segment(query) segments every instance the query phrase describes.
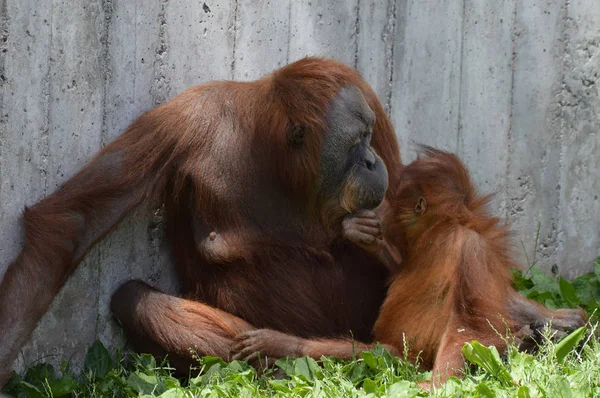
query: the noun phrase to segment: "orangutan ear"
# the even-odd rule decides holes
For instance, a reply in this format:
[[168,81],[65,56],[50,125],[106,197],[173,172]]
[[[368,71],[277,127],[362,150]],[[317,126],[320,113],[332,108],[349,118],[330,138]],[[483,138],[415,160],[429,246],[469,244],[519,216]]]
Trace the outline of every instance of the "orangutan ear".
[[427,208],[427,203],[425,198],[423,197],[419,197],[414,209],[416,214],[420,215],[424,214]]

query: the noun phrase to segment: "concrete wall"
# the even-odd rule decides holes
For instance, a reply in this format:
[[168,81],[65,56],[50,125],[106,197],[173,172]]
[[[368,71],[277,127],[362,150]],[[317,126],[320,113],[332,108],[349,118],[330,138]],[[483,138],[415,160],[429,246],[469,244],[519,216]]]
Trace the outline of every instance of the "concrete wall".
[[[600,253],[600,82],[600,8],[597,0],[337,0],[199,0],[74,0],[68,1],[0,0],[0,274],[17,254],[23,238],[18,218],[22,209],[49,194],[143,112],[167,100],[189,86],[215,79],[254,79],[282,65],[310,54],[334,57],[358,68],[375,88],[394,121],[405,162],[414,158],[412,140],[455,151],[466,161],[482,190],[499,192],[493,204],[495,212],[512,223],[516,234],[516,249],[523,262],[537,261],[548,270],[554,263],[568,278],[587,271]],[[172,292],[176,287],[164,242],[160,211],[133,215],[90,253],[55,301],[17,363],[21,366],[39,358],[79,360],[95,337],[116,346],[120,340],[118,329],[110,319],[107,304],[111,293],[121,282],[138,276]]]

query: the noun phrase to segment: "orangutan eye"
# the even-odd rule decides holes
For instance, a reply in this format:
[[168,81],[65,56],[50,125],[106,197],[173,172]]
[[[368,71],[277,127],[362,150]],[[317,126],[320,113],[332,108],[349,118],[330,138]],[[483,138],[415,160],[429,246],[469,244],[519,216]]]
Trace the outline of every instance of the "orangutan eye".
[[372,134],[372,129],[370,126],[368,129],[364,130],[361,134],[361,140],[365,140],[366,139],[370,141]]

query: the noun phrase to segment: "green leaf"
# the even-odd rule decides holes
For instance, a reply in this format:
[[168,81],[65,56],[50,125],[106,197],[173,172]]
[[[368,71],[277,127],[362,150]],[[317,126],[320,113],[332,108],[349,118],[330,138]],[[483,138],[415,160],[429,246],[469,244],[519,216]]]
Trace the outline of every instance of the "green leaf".
[[0,389],[0,393],[4,392],[12,395],[15,396],[17,395],[19,386],[22,381],[21,377],[15,372],[13,371],[10,378],[4,387],[4,389]]
[[311,373],[315,379],[322,379],[323,375],[323,370],[319,364],[313,358],[307,357],[306,356],[306,361],[308,365],[308,367]]
[[179,380],[171,376],[166,376],[163,381],[167,389],[175,389],[180,387],[181,386]]
[[19,390],[23,392],[19,393],[19,397],[40,398],[44,398],[47,396],[41,392],[39,388],[34,385],[24,381],[22,381],[19,385]]
[[227,365],[227,368],[230,372],[235,373],[240,373],[248,369],[248,365],[244,362],[238,361],[239,360],[234,360]]
[[578,303],[586,306],[593,301],[594,297],[594,291],[593,283],[596,279],[593,274],[586,274],[570,282],[571,283],[576,293],[578,299]]
[[422,390],[409,381],[405,380],[401,380],[393,384],[388,388],[386,392],[386,396],[390,397],[399,398],[412,398],[417,396]]
[[78,383],[69,375],[64,375],[63,377],[50,383],[49,382],[50,387],[53,397],[60,397],[65,396],[71,393],[78,387]]
[[206,356],[201,359],[200,363],[206,367],[208,369],[210,369],[213,365],[218,364],[222,367],[226,367],[228,365],[227,364],[223,359],[219,357],[210,356]]
[[104,378],[112,368],[112,360],[108,351],[102,343],[97,339],[92,346],[88,351],[84,361],[84,368],[88,371],[92,372],[96,377],[100,378]]
[[295,360],[294,367],[294,375],[301,377],[308,381],[313,381],[313,378],[307,362],[304,358],[299,358]]
[[520,386],[517,392],[517,398],[531,398],[531,396],[529,388],[526,386]]
[[364,362],[360,362],[356,364],[356,365],[352,367],[352,371],[349,376],[350,380],[354,383],[356,383],[362,380],[366,377],[367,372],[366,369],[366,365]]
[[562,296],[565,300],[570,306],[574,307],[578,306],[580,302],[577,296],[576,291],[572,284],[564,279],[562,276],[559,276],[559,282],[560,292]]
[[47,388],[47,384],[52,382],[56,379],[53,366],[49,364],[41,363],[29,368],[25,376],[24,380],[19,383],[17,390],[24,393],[28,397],[36,397],[40,394],[45,397]]
[[155,376],[149,376],[142,374],[136,372],[130,375],[127,381],[127,385],[137,392],[141,394],[148,394],[152,393],[157,380]]
[[535,359],[532,355],[514,350],[512,353],[510,360],[510,370],[511,378],[518,383],[521,383],[527,380],[531,377],[532,371],[535,367]]
[[207,383],[211,380],[213,376],[222,376],[223,365],[221,363],[217,362],[216,362],[206,370],[205,374],[201,376],[203,383]]
[[360,353],[360,357],[369,368],[374,369],[378,369],[378,364],[377,359],[373,352],[367,351]]
[[527,296],[527,297],[536,301],[543,304],[544,302],[554,300],[554,295],[550,292],[539,292],[536,290],[532,290]]
[[462,352],[465,358],[472,363],[476,364],[497,378],[501,382],[508,385],[512,385],[512,379],[508,370],[504,367],[497,350],[494,346],[486,347],[474,340],[470,343],[466,343],[463,347]]
[[28,369],[25,378],[26,381],[39,387],[43,386],[47,380],[54,380],[55,378],[53,365],[43,363],[34,366]]
[[294,376],[302,378],[304,380],[312,382],[316,379],[322,379],[322,369],[315,360],[309,357],[304,357],[302,358],[286,358],[280,359],[275,362],[275,365],[284,371],[289,376]]
[[378,389],[377,383],[375,382],[371,379],[368,378],[364,380],[362,387],[364,391],[368,394],[373,394],[377,393]]
[[496,398],[496,396],[495,392],[491,390],[489,386],[485,383],[481,383],[477,385],[476,390],[477,391],[479,396],[483,398]]
[[157,367],[156,360],[152,355],[148,354],[135,354],[134,356],[136,368],[139,370],[152,371]]
[[286,394],[291,394],[292,392],[288,385],[288,381],[286,380],[268,380],[269,386],[275,390]]
[[512,269],[512,273],[514,288],[520,292],[533,288],[534,284],[529,276],[525,276],[521,270],[517,269]]
[[294,361],[296,361],[292,358],[280,358],[282,359],[278,359],[275,363],[275,366],[279,367],[287,376],[293,376],[294,374]]
[[562,363],[564,359],[580,340],[583,336],[585,332],[586,327],[584,326],[577,329],[567,336],[554,346],[554,353],[557,361]]
[[365,363],[370,370],[375,371],[381,371],[387,368],[388,364],[391,359],[386,360],[386,356],[391,355],[385,351],[367,351],[361,353],[360,357]]
[[374,348],[370,350],[375,356],[380,358],[388,362],[393,360],[393,357],[386,348],[381,345],[381,344],[377,343]]
[[570,398],[573,396],[568,380],[563,377],[557,375],[551,376],[550,384],[548,390],[553,398]]
[[173,388],[166,391],[159,396],[161,398],[185,398],[186,396],[185,392],[178,388]]
[[540,291],[558,293],[558,287],[555,279],[549,276],[540,269],[535,266],[531,268],[531,279],[535,286],[536,290]]
[[543,304],[549,309],[557,309],[562,307],[563,306],[559,304],[553,299],[548,299],[543,302]]
[[160,381],[156,375],[148,375],[144,373],[140,372],[136,372],[131,374],[127,380],[127,385],[135,391],[141,394],[145,395],[149,395],[160,394],[166,391],[166,387],[163,382]]
[[315,360],[309,357],[305,357],[301,358],[296,358],[294,366],[294,373],[296,376],[304,378],[307,381],[314,381],[322,376],[322,370]]

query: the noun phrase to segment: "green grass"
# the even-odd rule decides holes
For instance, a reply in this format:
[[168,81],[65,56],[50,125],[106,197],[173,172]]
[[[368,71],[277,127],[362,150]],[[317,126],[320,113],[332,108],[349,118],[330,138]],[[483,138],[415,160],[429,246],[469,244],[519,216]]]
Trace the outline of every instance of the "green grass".
[[[9,394],[22,397],[152,397],[253,397],[257,396],[276,397],[282,396],[313,397],[418,397],[422,396],[445,397],[587,397],[600,396],[600,342],[595,335],[595,326],[578,330],[559,342],[552,342],[549,336],[536,355],[521,353],[511,346],[506,356],[501,358],[496,349],[483,346],[476,342],[467,343],[462,351],[470,364],[463,379],[452,378],[442,387],[429,393],[418,388],[416,382],[427,380],[431,375],[400,358],[392,356],[380,347],[362,354],[353,361],[346,362],[326,357],[320,363],[308,358],[280,360],[275,367],[260,375],[246,363],[235,361],[228,363],[213,357],[199,358],[197,367],[191,370],[189,378],[176,378],[167,362],[159,363],[150,355],[123,354],[118,350],[112,354],[98,341],[89,350],[81,374],[73,374],[65,362],[57,372],[48,364],[37,364],[22,375],[14,375],[4,391]],[[560,277],[550,277],[534,266],[525,273],[516,271],[514,275],[515,285],[523,294],[552,308],[582,306],[592,317],[592,324],[596,325],[600,293],[600,258],[595,262],[595,272],[569,282]]]

